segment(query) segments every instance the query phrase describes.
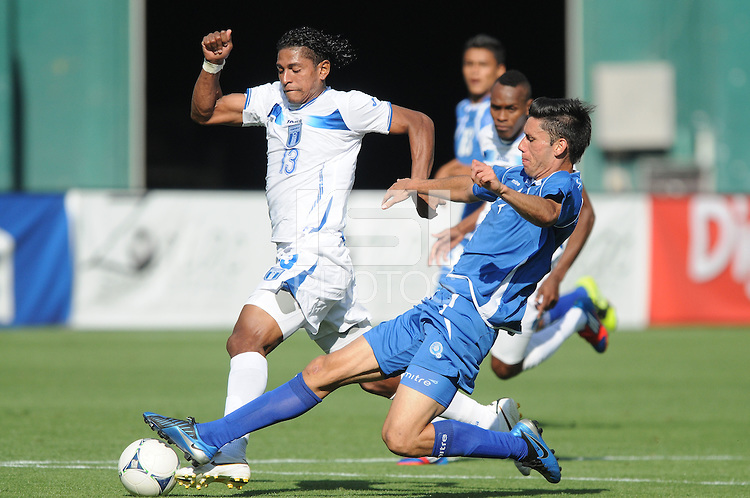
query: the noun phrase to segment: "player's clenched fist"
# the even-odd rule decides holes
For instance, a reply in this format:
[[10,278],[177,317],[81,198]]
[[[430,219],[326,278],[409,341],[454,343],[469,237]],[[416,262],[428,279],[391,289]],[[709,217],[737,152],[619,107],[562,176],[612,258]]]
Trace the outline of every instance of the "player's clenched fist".
[[492,167],[477,160],[473,160],[471,168],[471,178],[474,183],[488,190],[496,192],[500,190],[502,186],[495,173]]
[[202,47],[205,59],[210,62],[216,64],[220,64],[223,60],[227,58],[233,47],[231,36],[232,32],[231,28],[226,30],[216,31],[205,36],[202,41]]

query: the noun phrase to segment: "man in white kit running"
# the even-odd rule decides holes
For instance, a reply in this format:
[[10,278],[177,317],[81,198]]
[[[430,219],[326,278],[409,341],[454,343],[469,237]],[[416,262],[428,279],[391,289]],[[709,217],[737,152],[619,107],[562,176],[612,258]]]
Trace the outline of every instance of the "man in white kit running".
[[[325,85],[332,67],[347,65],[355,56],[347,41],[310,28],[298,28],[285,33],[277,44],[277,68],[279,81],[247,89],[245,93],[223,94],[218,80],[233,46],[231,30],[216,31],[204,37],[202,47],[205,60],[192,95],[191,117],[203,125],[265,126],[268,146],[267,153],[266,193],[272,229],[272,240],[277,246],[277,260],[245,303],[226,346],[230,359],[225,415],[261,395],[267,387],[267,354],[301,327],[327,354],[345,346],[371,328],[368,311],[358,302],[352,262],[342,234],[345,223],[347,201],[353,184],[357,157],[365,133],[408,134],[412,159],[411,178],[429,178],[434,154],[434,125],[427,115],[382,101],[358,91],[340,92]],[[230,487],[240,487],[249,481],[250,471],[246,461],[247,436],[225,445],[211,462],[199,467],[178,469],[177,478],[182,485],[202,487],[212,482],[224,482]],[[453,417],[475,425],[509,431],[519,418],[515,401],[505,397],[486,407],[463,395],[457,397]],[[388,396],[396,392],[398,377],[365,387],[369,391]],[[431,217],[435,210],[426,203],[427,196],[414,197],[421,217]]]

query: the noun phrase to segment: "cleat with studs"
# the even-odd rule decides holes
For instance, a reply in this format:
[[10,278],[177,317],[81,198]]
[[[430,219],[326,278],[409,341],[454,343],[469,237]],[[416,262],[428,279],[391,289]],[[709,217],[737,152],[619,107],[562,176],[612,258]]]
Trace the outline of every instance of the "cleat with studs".
[[212,483],[222,483],[231,489],[241,489],[244,485],[248,483],[251,475],[249,466],[246,462],[226,463],[217,463],[212,461],[199,467],[187,467],[179,469],[175,475],[176,480],[187,489],[194,485],[196,489],[201,489],[206,487]]
[[511,434],[524,440],[528,446],[528,454],[524,459],[520,461],[523,466],[538,472],[550,483],[558,483],[561,479],[561,468],[555,455],[554,450],[550,449],[541,437],[542,430],[537,421],[527,419],[523,419],[512,429]]

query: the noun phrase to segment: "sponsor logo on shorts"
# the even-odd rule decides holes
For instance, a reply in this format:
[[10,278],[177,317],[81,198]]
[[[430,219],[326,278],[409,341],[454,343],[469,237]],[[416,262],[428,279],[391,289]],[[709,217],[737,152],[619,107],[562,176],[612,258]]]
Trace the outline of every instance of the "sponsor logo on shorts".
[[419,375],[408,372],[404,372],[403,377],[404,378],[423,385],[427,387],[439,384],[438,380],[425,378]]
[[440,342],[436,341],[431,344],[429,348],[429,352],[438,359],[442,358],[443,346]]

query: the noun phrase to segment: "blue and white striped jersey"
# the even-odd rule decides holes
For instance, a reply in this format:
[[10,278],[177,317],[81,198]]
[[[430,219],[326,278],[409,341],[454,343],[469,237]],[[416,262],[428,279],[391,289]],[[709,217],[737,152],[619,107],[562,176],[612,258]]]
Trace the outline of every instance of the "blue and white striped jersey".
[[539,227],[522,218],[514,209],[492,192],[475,185],[474,193],[477,197],[492,202],[491,209],[477,229],[452,271],[440,279],[441,286],[472,301],[479,313],[488,325],[494,328],[520,332],[520,323],[525,311],[527,298],[535,289],[537,282],[549,272],[553,252],[573,233],[582,203],[582,185],[579,172],[558,171],[547,177],[535,180],[526,175],[522,166],[507,168],[495,166],[494,170],[501,182],[522,193],[553,199],[562,204],[560,216],[553,227]]
[[473,102],[466,98],[459,102],[456,107],[456,128],[454,134],[454,150],[455,158],[464,164],[471,165],[473,159],[482,160],[483,158],[482,150],[478,140],[479,134],[481,129],[488,124],[492,125],[492,118],[490,112],[490,99],[489,95],[478,102]]
[[291,106],[277,81],[248,89],[243,114],[243,126],[266,126],[267,154],[266,194],[271,222],[273,242],[295,242],[306,234],[319,232],[328,233],[340,232],[344,229],[347,201],[353,184],[357,159],[363,137],[370,132],[385,134],[389,132],[392,115],[391,104],[357,91],[343,92],[328,88],[317,98],[300,106]]

